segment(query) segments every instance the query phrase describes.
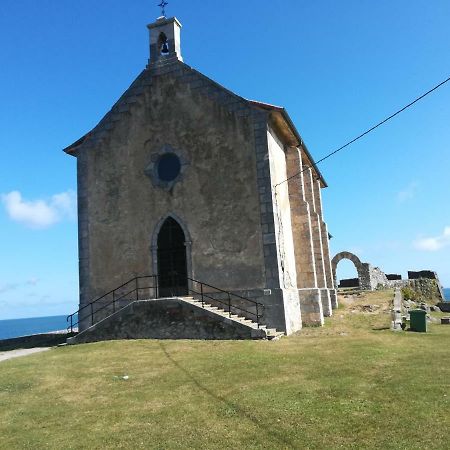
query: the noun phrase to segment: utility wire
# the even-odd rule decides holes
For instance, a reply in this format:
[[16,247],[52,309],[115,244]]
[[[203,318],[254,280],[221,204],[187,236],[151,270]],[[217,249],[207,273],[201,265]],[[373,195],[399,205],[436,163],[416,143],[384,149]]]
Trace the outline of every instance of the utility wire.
[[[412,106],[416,103],[436,90],[445,84],[450,81],[450,77],[449,77],[438,84],[399,110],[389,116],[380,122],[361,134],[337,149],[328,154],[316,162],[313,162],[313,167],[315,167],[319,164],[352,144],[363,137],[376,129],[393,118]],[[274,186],[275,188],[284,183],[289,181],[294,178],[298,176],[310,168],[309,165],[299,172],[280,182]]]

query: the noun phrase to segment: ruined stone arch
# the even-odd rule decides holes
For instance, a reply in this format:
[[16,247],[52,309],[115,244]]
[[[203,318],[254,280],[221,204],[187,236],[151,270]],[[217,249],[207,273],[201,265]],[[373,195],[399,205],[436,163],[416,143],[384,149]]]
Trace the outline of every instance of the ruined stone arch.
[[338,286],[338,282],[336,272],[337,274],[337,266],[340,261],[344,259],[348,259],[354,264],[357,271],[360,282],[360,287],[362,287],[363,280],[365,280],[366,276],[364,265],[358,257],[350,252],[344,251],[335,255],[331,262],[332,266],[333,278],[335,281],[335,286]]
[[372,291],[381,287],[388,286],[388,281],[386,275],[377,267],[375,267],[368,263],[363,263],[355,254],[345,251],[338,254],[331,260],[333,276],[337,287],[337,279],[336,274],[337,264],[343,259],[349,259],[355,265],[358,275],[360,290],[368,290]]

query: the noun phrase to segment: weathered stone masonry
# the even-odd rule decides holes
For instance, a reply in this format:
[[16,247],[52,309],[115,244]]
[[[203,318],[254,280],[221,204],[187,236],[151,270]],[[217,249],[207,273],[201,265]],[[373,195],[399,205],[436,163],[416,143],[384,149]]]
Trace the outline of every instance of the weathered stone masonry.
[[[96,127],[65,150],[77,158],[79,227],[80,307],[131,278],[158,270],[157,235],[167,217],[175,218],[184,230],[188,259],[187,267],[188,275],[230,291],[256,299],[265,305],[264,319],[267,324],[289,334],[300,329],[303,324],[319,326],[337,305],[329,255],[328,233],[323,217],[320,191],[326,184],[284,109],[263,103],[249,101],[237,96],[182,62],[180,40],[180,23],[175,19],[162,19],[150,25],[151,58],[147,67]],[[147,176],[152,164],[168,147],[183,160],[183,175],[168,190]],[[161,56],[158,49],[163,32],[168,41],[169,55]],[[285,183],[286,178],[303,170],[302,174]],[[82,321],[81,328],[89,325]]]
[[[292,227],[294,238],[295,254],[297,273],[297,285],[299,292],[303,323],[313,325],[319,325],[323,324],[323,311],[320,291],[317,287],[317,282],[316,265],[312,233],[311,214],[311,210],[310,203],[306,201],[303,169],[302,160],[302,149],[295,147],[290,147],[287,153],[287,178],[293,177],[288,181],[289,189],[289,195],[292,219]],[[299,176],[294,176],[299,173]]]

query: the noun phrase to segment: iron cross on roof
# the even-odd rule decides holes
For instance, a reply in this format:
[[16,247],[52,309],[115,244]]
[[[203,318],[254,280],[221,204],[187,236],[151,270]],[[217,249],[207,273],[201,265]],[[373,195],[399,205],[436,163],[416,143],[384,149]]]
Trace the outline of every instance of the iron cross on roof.
[[160,4],[158,4],[159,8],[160,6],[162,10],[162,16],[166,17],[165,16],[165,8],[169,3],[164,0],[162,0]]

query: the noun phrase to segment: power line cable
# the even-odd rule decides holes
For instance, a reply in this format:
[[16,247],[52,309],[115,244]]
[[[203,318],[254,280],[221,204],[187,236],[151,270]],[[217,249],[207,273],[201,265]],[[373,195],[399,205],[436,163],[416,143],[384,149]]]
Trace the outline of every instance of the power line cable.
[[[408,104],[386,118],[361,134],[337,149],[328,154],[316,162],[311,165],[315,167],[319,164],[352,144],[363,137],[376,129],[393,118],[412,106],[416,103],[436,90],[445,84],[450,81],[450,77],[449,77],[438,84]],[[307,166],[301,171],[278,183],[274,186],[275,188],[284,183],[289,181],[294,178],[298,176],[310,168],[312,166]]]

